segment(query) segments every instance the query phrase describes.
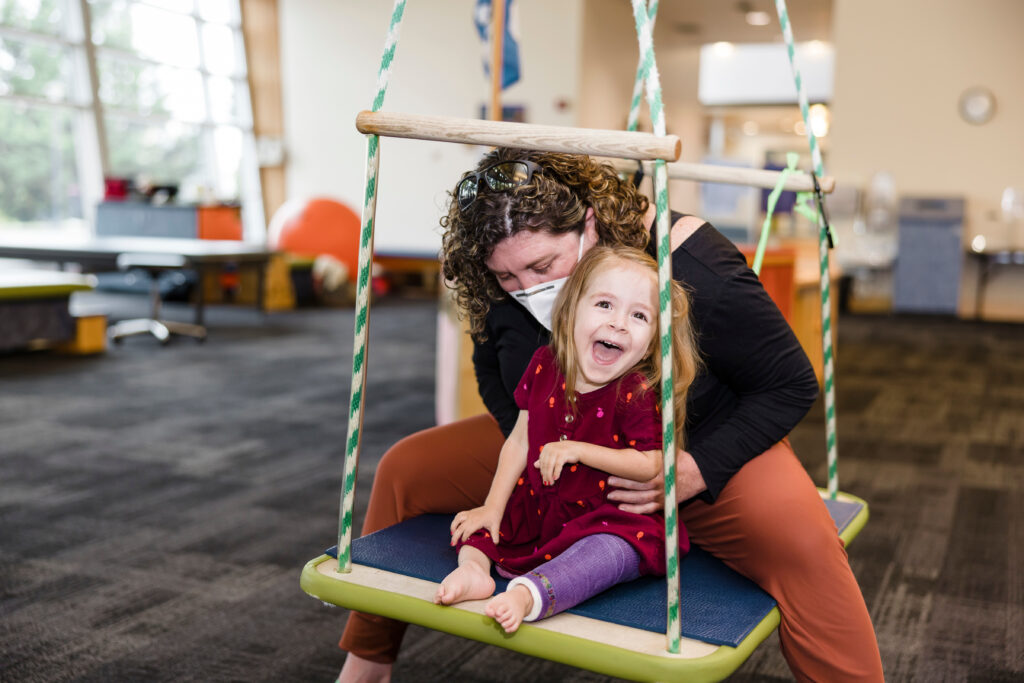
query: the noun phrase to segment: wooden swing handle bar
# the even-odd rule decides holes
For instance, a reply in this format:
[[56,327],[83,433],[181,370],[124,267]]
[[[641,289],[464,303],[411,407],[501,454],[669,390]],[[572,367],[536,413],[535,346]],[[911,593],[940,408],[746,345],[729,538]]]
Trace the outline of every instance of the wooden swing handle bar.
[[[742,185],[770,189],[774,188],[782,172],[777,171],[684,162],[667,163],[668,178],[675,179]],[[801,192],[814,192],[813,179],[809,173],[791,173],[783,185],[783,190]],[[637,170],[635,164],[615,159],[608,159],[619,172],[631,173]],[[825,194],[832,193],[835,187],[835,177],[827,176],[818,179],[821,191]],[[644,163],[644,171],[648,176],[654,172],[651,164]]]
[[636,160],[662,159],[670,162],[678,159],[681,151],[681,141],[676,135],[658,136],[648,133],[565,127],[409,114],[363,111],[356,116],[356,129],[362,133],[383,136],[482,145],[519,148],[542,151],[594,155]]

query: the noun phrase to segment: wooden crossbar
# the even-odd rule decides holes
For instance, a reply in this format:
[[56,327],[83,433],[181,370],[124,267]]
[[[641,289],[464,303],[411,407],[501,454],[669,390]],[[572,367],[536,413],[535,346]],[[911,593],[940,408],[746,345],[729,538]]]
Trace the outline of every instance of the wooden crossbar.
[[[670,179],[678,179],[742,185],[770,189],[774,188],[782,172],[777,171],[684,162],[667,163],[667,170]],[[783,190],[802,192],[809,192],[815,190],[810,174],[799,172],[790,174],[783,186]],[[616,158],[607,159],[621,172],[631,173],[636,170],[636,165]],[[832,193],[835,187],[835,177],[826,176],[819,179],[819,186],[824,194]],[[650,175],[653,171],[653,164],[644,163],[644,173]]]
[[593,155],[636,160],[661,160],[672,161],[678,159],[681,151],[681,141],[676,135],[658,136],[648,133],[564,127],[519,123],[409,114],[362,111],[356,117],[356,127],[359,132],[382,136],[505,147],[514,147],[542,151]]

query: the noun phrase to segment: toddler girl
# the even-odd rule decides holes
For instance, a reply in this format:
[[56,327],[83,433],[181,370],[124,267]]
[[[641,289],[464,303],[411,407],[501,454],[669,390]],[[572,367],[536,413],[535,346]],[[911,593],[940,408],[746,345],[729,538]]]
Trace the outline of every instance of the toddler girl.
[[[646,252],[630,248],[592,247],[577,265],[555,303],[551,344],[537,350],[514,394],[521,413],[503,448],[485,505],[458,513],[451,524],[452,546],[458,546],[458,567],[442,581],[434,602],[448,604],[491,596],[496,586],[489,572],[493,562],[501,575],[513,578],[506,592],[492,599],[484,609],[510,634],[522,623],[559,613],[614,585],[647,574],[665,574],[664,515],[627,513],[607,500],[609,474],[643,482],[661,473],[660,350],[658,335],[658,288],[656,263]],[[673,281],[674,402],[677,445],[681,448],[687,391],[697,371],[698,360],[684,291]],[[690,548],[684,528],[679,530],[680,551]]]

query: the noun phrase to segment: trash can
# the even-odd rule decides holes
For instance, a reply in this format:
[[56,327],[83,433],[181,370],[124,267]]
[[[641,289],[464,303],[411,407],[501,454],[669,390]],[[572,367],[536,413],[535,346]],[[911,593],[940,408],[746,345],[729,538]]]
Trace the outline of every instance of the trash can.
[[893,274],[893,311],[898,312],[942,314],[957,314],[961,275],[964,257],[961,240],[964,218],[965,202],[963,198],[947,197],[903,197],[899,204],[899,224],[898,247]]

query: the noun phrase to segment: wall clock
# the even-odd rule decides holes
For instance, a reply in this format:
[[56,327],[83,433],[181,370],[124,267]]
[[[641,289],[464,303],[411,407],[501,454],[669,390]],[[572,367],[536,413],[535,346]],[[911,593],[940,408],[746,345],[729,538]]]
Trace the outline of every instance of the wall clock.
[[960,96],[958,105],[960,116],[967,122],[978,125],[986,123],[994,116],[996,104],[994,94],[985,87],[972,87],[964,91]]

